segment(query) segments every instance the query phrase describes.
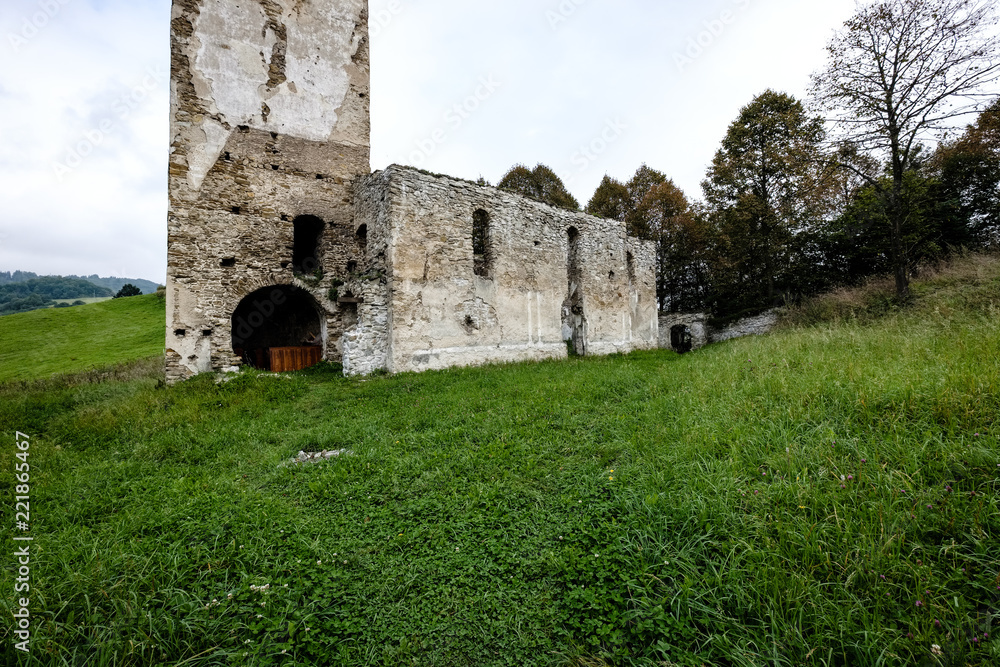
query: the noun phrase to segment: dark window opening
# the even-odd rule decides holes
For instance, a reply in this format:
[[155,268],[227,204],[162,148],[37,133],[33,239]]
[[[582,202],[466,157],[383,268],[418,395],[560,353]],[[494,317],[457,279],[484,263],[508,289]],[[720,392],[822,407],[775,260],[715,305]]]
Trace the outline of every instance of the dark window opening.
[[231,212],[235,214],[240,214],[241,212],[241,207],[239,206],[235,206],[231,207]]
[[260,369],[280,372],[301,369],[322,361],[323,352],[322,329],[319,308],[313,298],[305,291],[291,286],[273,286],[258,290],[245,298],[236,309],[232,317],[232,348],[245,364]]
[[246,134],[250,132],[250,130],[249,126],[245,125],[239,125],[237,129],[238,129],[239,132]]
[[347,272],[350,274],[355,273],[357,270],[357,266],[358,266],[356,261],[349,261],[347,264]]
[[693,346],[693,341],[690,329],[687,325],[679,324],[671,327],[671,347],[677,352],[683,354],[691,351]]
[[577,228],[571,227],[567,230],[568,244],[567,263],[568,293],[563,307],[564,327],[568,334],[568,345],[570,353],[577,356],[586,356],[586,323],[582,282],[580,234]]
[[316,174],[316,179],[319,180],[324,180],[325,178],[326,177],[322,174]]
[[272,170],[277,171],[279,170],[279,165],[273,164],[271,166]]
[[473,247],[474,275],[489,278],[493,276],[493,261],[494,257],[490,229],[490,216],[484,209],[477,209],[473,215],[472,243]]
[[366,249],[367,245],[368,237],[368,229],[366,224],[362,224],[356,231],[356,235],[359,246],[362,250]]
[[296,274],[304,275],[315,274],[322,269],[318,255],[320,237],[326,223],[314,216],[299,216],[293,221],[294,229],[294,239],[292,264],[293,270]]
[[223,258],[220,263],[221,267],[228,268],[235,267],[236,263],[236,258]]
[[209,337],[213,334],[213,330],[209,329],[207,329],[202,331],[202,335],[205,337]]
[[186,334],[186,330],[182,329],[178,329],[173,332],[175,336],[180,337],[184,337]]

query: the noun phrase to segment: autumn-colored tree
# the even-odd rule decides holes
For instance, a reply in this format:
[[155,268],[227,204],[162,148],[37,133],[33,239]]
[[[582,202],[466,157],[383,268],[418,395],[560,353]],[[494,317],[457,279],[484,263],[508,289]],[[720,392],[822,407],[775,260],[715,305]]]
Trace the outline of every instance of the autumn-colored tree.
[[802,103],[790,95],[767,90],[742,109],[737,119],[731,124],[702,185],[709,215],[717,235],[713,283],[719,299],[715,307],[728,312],[765,307],[774,303],[779,294],[792,286],[788,277],[795,258],[797,236],[829,216],[834,184],[823,164],[820,147],[824,135],[822,119],[809,116]]
[[[906,244],[907,211],[914,207],[905,201],[905,182],[918,157],[918,146],[957,118],[978,108],[977,94],[1000,77],[1000,40],[991,29],[995,24],[993,2],[982,0],[881,0],[861,7],[827,46],[829,59],[825,69],[813,75],[813,98],[829,112],[839,142],[847,154],[865,153],[877,158],[877,164],[887,166],[890,180],[884,181],[882,172],[858,171],[882,202],[890,234],[890,253],[899,298],[909,295],[909,276],[913,262]],[[840,161],[845,168],[857,168],[848,161]]]
[[703,217],[695,215],[685,194],[670,179],[653,186],[645,195],[636,210],[637,218],[646,221],[650,235],[657,244],[657,297],[660,310],[666,312],[700,311],[705,305],[708,286],[707,252],[709,239],[709,233]]
[[605,175],[588,204],[585,210],[589,215],[625,222],[630,213],[634,208],[628,190],[625,185],[607,175]]
[[1000,241],[1000,154],[1000,99],[996,99],[957,140],[942,144],[931,161],[931,166],[940,182],[943,208],[950,214],[953,232],[948,241],[950,245],[959,245],[971,247],[988,245]]
[[562,181],[550,167],[540,164],[532,170],[520,164],[511,168],[502,178],[498,184],[498,188],[538,200],[553,206],[570,210],[579,210],[579,203],[568,191]]

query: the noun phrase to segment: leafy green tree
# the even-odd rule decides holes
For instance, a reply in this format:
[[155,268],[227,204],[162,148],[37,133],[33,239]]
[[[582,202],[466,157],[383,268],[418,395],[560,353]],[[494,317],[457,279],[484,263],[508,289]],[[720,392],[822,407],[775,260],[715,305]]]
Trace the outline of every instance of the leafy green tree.
[[553,206],[570,210],[579,210],[579,203],[567,189],[561,180],[552,169],[539,163],[532,171],[523,165],[515,165],[504,175],[498,184],[497,188],[538,200]]
[[117,293],[114,298],[121,298],[141,295],[142,293],[140,289],[130,283],[126,283]]
[[702,185],[708,212],[716,236],[713,266],[713,283],[717,298],[716,308],[729,313],[773,305],[780,292],[797,288],[790,277],[795,258],[797,236],[830,216],[834,182],[823,167],[821,146],[824,136],[822,120],[808,115],[802,103],[789,95],[768,90],[744,107],[729,129]]
[[[907,214],[914,206],[905,201],[905,179],[914,169],[920,143],[954,119],[976,109],[976,94],[1000,77],[1000,40],[992,29],[995,24],[993,3],[980,0],[881,0],[861,7],[829,44],[827,67],[812,77],[812,96],[830,114],[846,154],[868,153],[889,168],[889,181],[883,181],[881,171],[858,170],[882,202],[890,232],[889,248],[899,299],[909,295],[909,277],[913,262],[907,251]],[[845,168],[858,169],[848,160],[840,161]]]

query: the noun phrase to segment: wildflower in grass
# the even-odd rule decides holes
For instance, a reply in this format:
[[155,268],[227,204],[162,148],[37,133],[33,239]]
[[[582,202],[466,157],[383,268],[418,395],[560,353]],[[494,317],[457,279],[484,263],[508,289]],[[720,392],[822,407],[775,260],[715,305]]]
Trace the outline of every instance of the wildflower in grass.
[[921,600],[917,600],[915,606],[918,608],[920,608],[924,606],[924,604]]
[[933,644],[931,648],[931,654],[934,656],[939,656],[939,657],[944,655],[942,650],[939,645]]
[[848,475],[847,477],[847,481],[852,481],[854,480],[854,476],[852,475]]
[[940,620],[936,619],[935,620],[934,622],[935,628],[941,629],[941,624]]

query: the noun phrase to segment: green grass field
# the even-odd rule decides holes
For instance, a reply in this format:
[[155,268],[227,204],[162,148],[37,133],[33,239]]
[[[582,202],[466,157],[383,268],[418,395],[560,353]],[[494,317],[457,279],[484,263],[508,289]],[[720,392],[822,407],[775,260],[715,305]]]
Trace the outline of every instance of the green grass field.
[[[0,469],[16,465],[15,430],[31,436],[31,659],[7,651],[6,665],[485,665],[992,666],[1000,664],[1000,423],[1000,269],[986,260],[917,285],[918,301],[903,311],[882,308],[874,286],[863,296],[808,307],[813,326],[790,325],[771,336],[727,342],[682,357],[668,351],[354,380],[322,367],[284,379],[247,373],[223,384],[206,375],[167,389],[153,361],[145,378],[95,382],[90,375],[0,386]],[[13,530],[0,534],[0,599],[12,608],[15,572]],[[300,451],[351,450],[328,464],[285,466]],[[14,482],[5,471],[1,499],[13,510]],[[9,619],[0,628],[5,650],[12,644]]]
[[0,317],[0,382],[44,378],[57,374],[73,373],[132,361],[163,353],[165,322],[164,301],[155,294],[58,309],[44,309]]

